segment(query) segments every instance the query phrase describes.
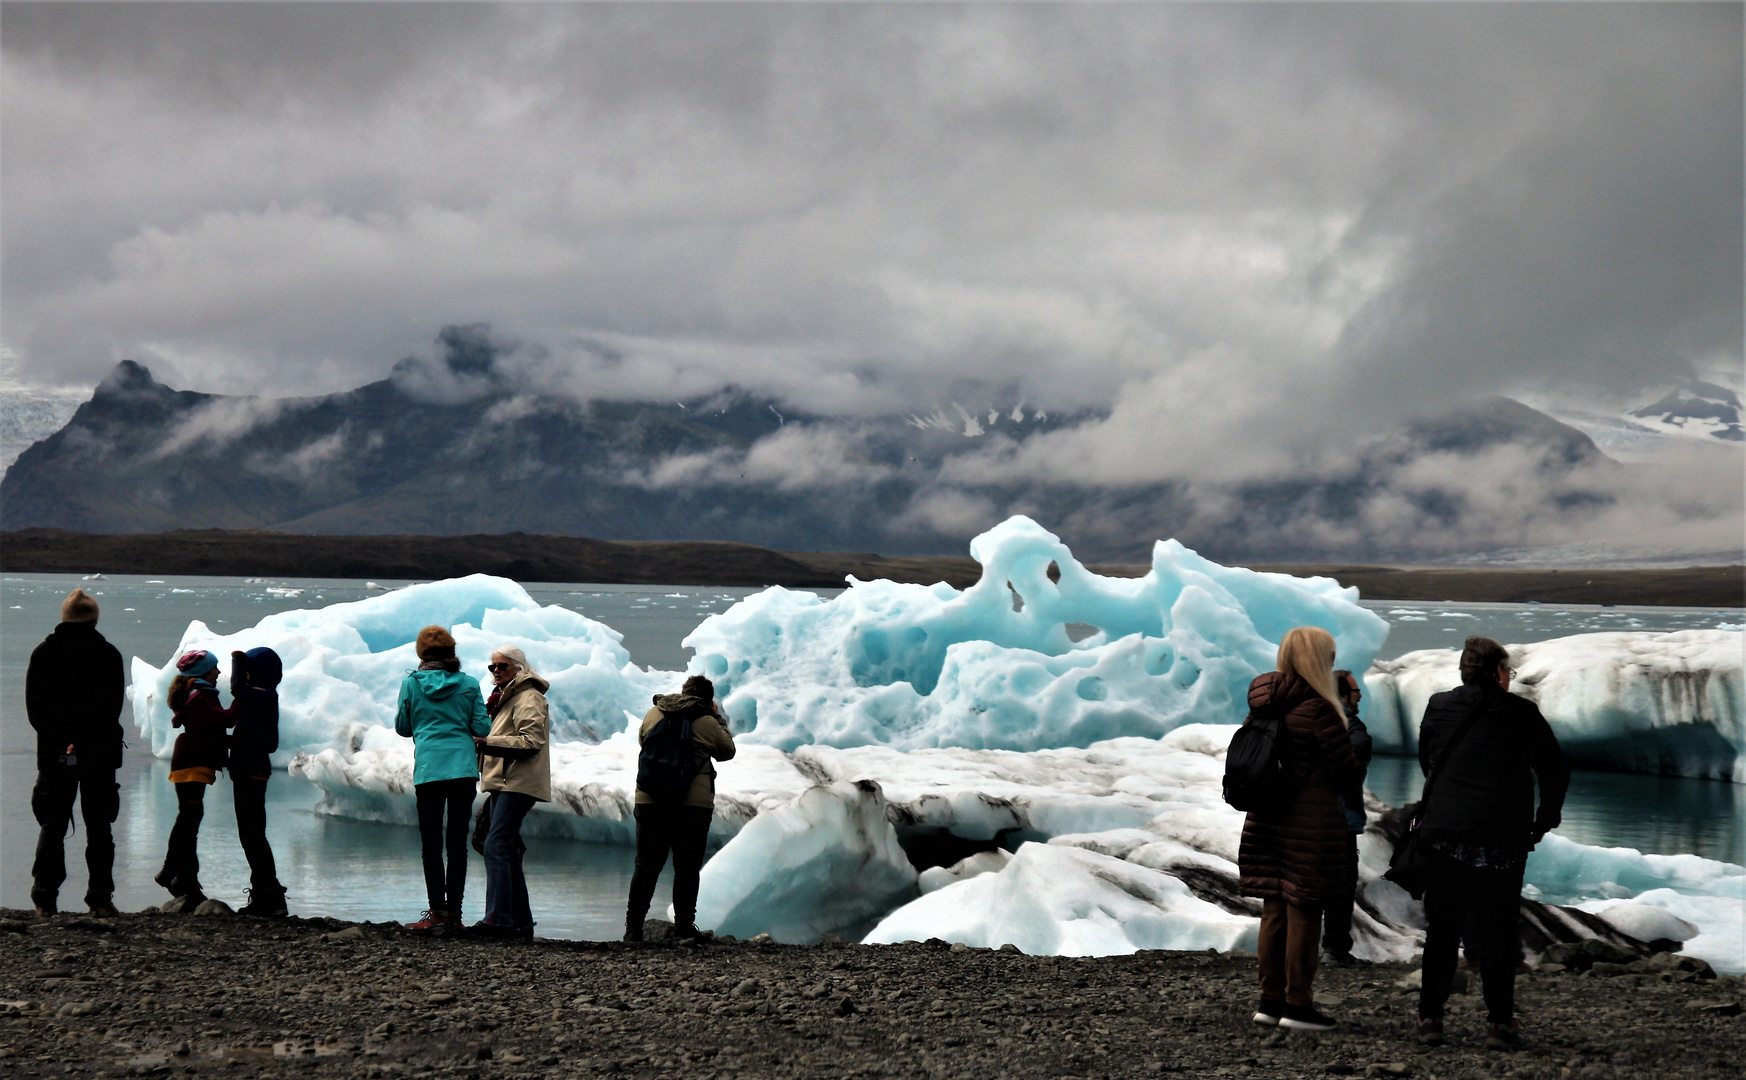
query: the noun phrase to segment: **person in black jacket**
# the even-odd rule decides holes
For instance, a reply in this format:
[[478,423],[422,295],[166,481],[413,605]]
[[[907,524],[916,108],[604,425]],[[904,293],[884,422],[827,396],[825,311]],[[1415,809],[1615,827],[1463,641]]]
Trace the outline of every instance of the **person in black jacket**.
[[32,871],[32,900],[38,915],[56,912],[58,892],[66,877],[64,840],[77,798],[86,828],[87,889],[85,901],[92,913],[101,916],[118,914],[112,903],[114,852],[112,827],[119,813],[119,788],[114,775],[122,762],[123,734],[119,719],[125,695],[125,677],[120,653],[95,629],[100,611],[96,599],[77,588],[62,603],[60,624],[32,653],[26,673],[26,714],[37,735],[37,779],[32,792],[32,808],[40,830]]
[[[1434,853],[1424,901],[1428,926],[1423,959],[1418,1031],[1420,1040],[1434,1046],[1442,1041],[1442,1016],[1456,966],[1457,949],[1469,911],[1475,916],[1479,935],[1479,963],[1489,1024],[1487,1047],[1507,1050],[1525,1045],[1514,1018],[1512,989],[1521,953],[1518,931],[1521,886],[1528,852],[1559,823],[1570,772],[1550,726],[1533,703],[1508,691],[1514,675],[1506,649],[1491,638],[1468,637],[1460,662],[1462,687],[1430,697],[1419,732],[1419,760],[1426,775],[1441,770],[1424,811],[1421,835]],[[1535,807],[1535,782],[1539,785],[1539,806]]]
[[1359,768],[1357,777],[1339,796],[1347,827],[1350,896],[1342,902],[1331,902],[1325,907],[1322,963],[1345,968],[1357,967],[1365,963],[1353,956],[1352,919],[1353,907],[1358,881],[1358,859],[1357,840],[1367,827],[1363,793],[1368,765],[1372,758],[1372,739],[1359,716],[1359,706],[1362,699],[1362,685],[1351,671],[1342,669],[1334,672],[1348,720],[1348,733]]
[[287,914],[284,886],[277,880],[274,856],[266,835],[266,792],[272,769],[270,755],[278,750],[279,714],[277,688],[282,678],[282,660],[273,649],[262,647],[245,652],[233,651],[230,686],[235,727],[231,739],[228,769],[232,784],[239,840],[249,864],[251,879],[248,902],[237,914],[281,917]]

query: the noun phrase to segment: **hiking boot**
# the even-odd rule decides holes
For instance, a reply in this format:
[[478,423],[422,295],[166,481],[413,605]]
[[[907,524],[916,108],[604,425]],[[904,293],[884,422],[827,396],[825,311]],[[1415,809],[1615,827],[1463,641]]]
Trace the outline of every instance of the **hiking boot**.
[[172,897],[178,897],[186,895],[188,891],[167,866],[154,876],[154,881],[171,893]]
[[286,917],[288,913],[284,890],[262,892],[258,897],[254,889],[247,890],[248,902],[237,910],[236,914],[261,917]]
[[1283,1002],[1263,999],[1252,1017],[1254,1023],[1265,1026],[1278,1026],[1285,1007]]
[[1421,1044],[1428,1046],[1442,1046],[1444,1041],[1443,1021],[1441,1017],[1428,1018],[1421,1015],[1417,1018],[1416,1037]]
[[1516,1021],[1512,1019],[1508,1024],[1489,1023],[1488,1035],[1485,1046],[1489,1050],[1518,1050],[1527,1047],[1527,1042],[1518,1029]]
[[700,940],[703,935],[692,922],[675,923],[671,933],[670,937],[680,940]]
[[50,893],[40,892],[33,890],[31,896],[35,916],[44,917],[54,916],[57,912],[57,895]]
[[88,902],[88,910],[91,915],[100,918],[118,917],[121,913],[109,899],[92,902]]
[[520,929],[512,927],[488,923],[482,920],[467,928],[468,935],[487,940],[532,940],[532,928]]
[[642,920],[627,921],[626,928],[622,940],[626,942],[644,942]]
[[1297,1006],[1286,1004],[1279,1020],[1279,1027],[1296,1031],[1324,1032],[1334,1030],[1337,1026],[1337,1021],[1317,1011],[1311,1006]]
[[1339,952],[1324,950],[1321,955],[1320,961],[1323,965],[1347,969],[1369,966],[1371,962],[1358,959],[1349,952]]
[[427,909],[421,913],[421,919],[415,922],[406,924],[405,929],[410,932],[438,935],[447,933],[453,924],[450,916],[447,912],[436,909]]

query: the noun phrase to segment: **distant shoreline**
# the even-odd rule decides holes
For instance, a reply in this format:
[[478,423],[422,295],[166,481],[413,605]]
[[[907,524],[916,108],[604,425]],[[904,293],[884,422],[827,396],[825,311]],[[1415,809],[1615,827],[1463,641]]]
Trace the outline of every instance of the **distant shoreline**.
[[[93,534],[47,529],[0,533],[0,571],[15,573],[101,573],[426,580],[484,572],[520,581],[812,588],[841,587],[846,576],[965,587],[979,578],[979,564],[962,557],[790,552],[727,542],[614,542],[575,537],[521,534],[450,536],[403,535],[310,536],[256,531],[192,530],[137,535]],[[1737,608],[1746,606],[1746,567],[1730,566],[1657,569],[1410,569],[1355,565],[1258,565],[1254,569],[1333,578],[1375,600],[1670,606]],[[1094,571],[1113,576],[1141,576],[1145,565],[1092,564]]]

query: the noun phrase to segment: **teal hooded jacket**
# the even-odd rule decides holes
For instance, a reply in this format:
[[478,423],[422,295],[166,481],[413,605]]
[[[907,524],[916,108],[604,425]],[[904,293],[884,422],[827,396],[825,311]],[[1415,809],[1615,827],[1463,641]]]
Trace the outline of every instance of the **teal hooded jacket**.
[[427,669],[410,672],[400,687],[395,728],[399,735],[414,739],[415,759],[414,784],[479,776],[478,757],[473,738],[489,736],[491,726],[477,680],[462,673]]

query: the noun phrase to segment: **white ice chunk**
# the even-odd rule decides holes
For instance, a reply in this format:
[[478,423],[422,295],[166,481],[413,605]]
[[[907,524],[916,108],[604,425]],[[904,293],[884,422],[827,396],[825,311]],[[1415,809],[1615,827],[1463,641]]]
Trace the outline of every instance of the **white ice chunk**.
[[[763,591],[704,621],[683,643],[697,651],[691,668],[712,678],[731,715],[748,726],[747,739],[791,749],[804,745],[1037,749],[1081,745],[1124,735],[1155,737],[1192,720],[1239,721],[1246,712],[1246,688],[1257,673],[1274,668],[1277,643],[1294,625],[1319,625],[1335,634],[1342,666],[1365,670],[1387,634],[1386,622],[1357,604],[1357,592],[1327,578],[1300,578],[1221,566],[1170,540],[1155,545],[1151,572],[1139,579],[1106,578],[1088,571],[1059,539],[1028,518],[1014,517],[972,541],[971,554],[983,567],[980,580],[969,589],[850,579],[850,588],[831,600],[778,588]],[[1098,631],[1075,645],[1065,627],[1072,622]]]
[[[1508,647],[1518,677],[1511,690],[1537,703],[1554,729],[1566,754],[1576,762],[1626,770],[1746,781],[1746,634],[1738,630],[1705,629],[1668,632],[1613,632],[1584,634]],[[1423,650],[1378,663],[1366,673],[1367,721],[1378,751],[1416,753],[1418,725],[1430,696],[1460,685],[1457,651]]]
[[1603,920],[1622,932],[1645,942],[1664,941],[1685,942],[1698,935],[1699,927],[1674,915],[1665,908],[1640,902],[1627,901],[1615,903],[1598,911]]
[[1011,943],[1025,953],[1079,956],[1128,954],[1141,949],[1254,948],[1258,923],[1254,918],[1233,914],[1194,896],[1182,881],[1167,874],[1077,847],[1026,843],[1000,872],[976,876],[924,895],[886,916],[864,940],[871,944],[940,938],[976,947],[994,948]]
[[562,607],[537,605],[519,585],[505,579],[477,575],[412,586],[359,601],[269,615],[252,628],[225,636],[196,621],[190,624],[169,661],[160,669],[137,657],[133,658],[133,721],[159,758],[167,756],[174,737],[166,699],[176,657],[195,647],[215,651],[228,672],[230,651],[265,646],[277,650],[285,666],[280,689],[280,750],[274,763],[284,765],[297,755],[332,749],[343,756],[389,745],[400,682],[418,663],[412,643],[424,625],[444,625],[454,634],[464,670],[482,678],[490,652],[504,644],[521,648],[549,682],[554,741],[596,742],[623,728],[626,711],[642,716],[654,694],[675,691],[682,675],[641,669],[631,662],[618,631]]
[[748,938],[764,931],[783,943],[812,943],[825,933],[865,924],[916,894],[916,876],[886,815],[886,802],[877,783],[867,780],[810,787],[791,803],[759,814],[705,865],[700,885],[697,925],[720,933]]
[[994,849],[969,856],[948,867],[941,866],[931,867],[921,872],[918,878],[918,886],[922,894],[933,892],[948,885],[983,874],[997,873],[1004,868],[1011,858],[1011,854],[1003,849]]

